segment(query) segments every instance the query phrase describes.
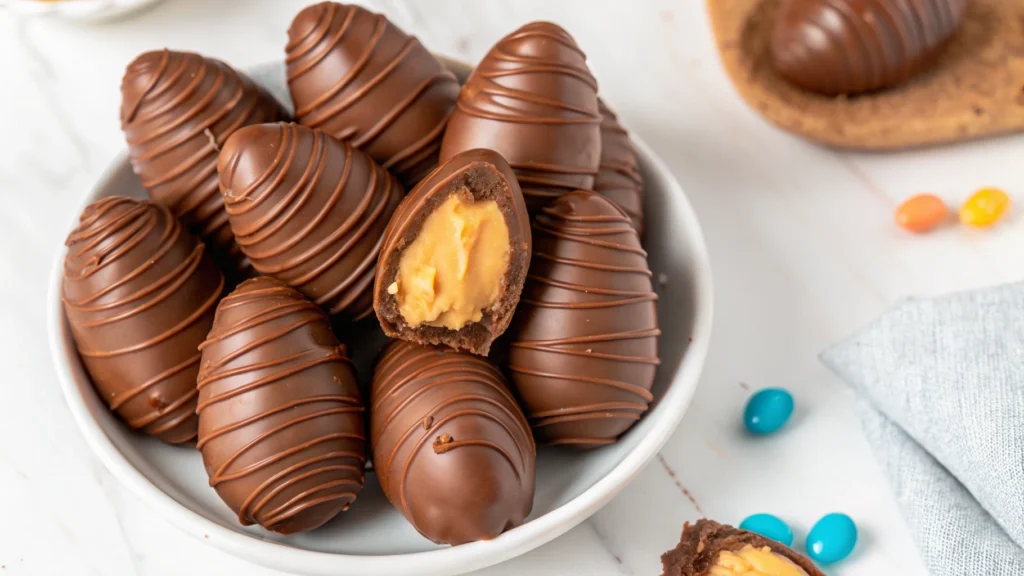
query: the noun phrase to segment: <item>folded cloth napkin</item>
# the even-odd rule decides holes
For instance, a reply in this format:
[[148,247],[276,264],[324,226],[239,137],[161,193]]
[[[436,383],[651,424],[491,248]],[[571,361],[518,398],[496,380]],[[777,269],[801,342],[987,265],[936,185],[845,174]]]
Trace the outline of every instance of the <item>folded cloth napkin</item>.
[[827,349],[820,358],[858,393],[864,431],[893,489],[931,574],[938,576],[1024,575],[1024,284],[1017,284],[926,300],[903,300],[860,333]]

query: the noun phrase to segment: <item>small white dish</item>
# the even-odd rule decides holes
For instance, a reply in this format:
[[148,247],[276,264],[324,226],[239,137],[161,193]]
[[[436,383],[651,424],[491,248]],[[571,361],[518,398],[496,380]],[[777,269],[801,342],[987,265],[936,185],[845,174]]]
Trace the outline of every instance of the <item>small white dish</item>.
[[17,13],[34,16],[42,16],[59,18],[72,21],[95,22],[117,18],[154,5],[163,0],[0,0],[0,6],[4,6]]
[[[283,537],[255,527],[240,527],[234,515],[210,487],[199,454],[192,449],[170,446],[128,430],[97,396],[75,350],[61,302],[63,261],[67,250],[62,247],[55,256],[48,295],[48,329],[54,363],[68,406],[89,445],[114,476],[164,517],[189,534],[217,548],[250,561],[292,573],[315,575],[450,575],[472,571],[518,556],[558,537],[593,514],[623,489],[659,451],[681,421],[698,381],[709,343],[712,315],[711,271],[699,223],[681,187],[657,155],[634,135],[646,186],[645,240],[659,298],[661,364],[653,390],[656,399],[650,411],[615,444],[586,452],[542,448],[538,454],[536,498],[528,522],[493,539],[452,547],[435,545],[417,533],[399,512],[386,501],[373,474],[368,472],[366,486],[351,509],[313,533]],[[112,195],[145,195],[124,154],[120,154],[82,201],[81,208],[101,197]],[[288,98],[281,63],[254,70],[250,76],[264,84],[278,97]],[[467,65],[446,61],[457,74],[469,73]]]

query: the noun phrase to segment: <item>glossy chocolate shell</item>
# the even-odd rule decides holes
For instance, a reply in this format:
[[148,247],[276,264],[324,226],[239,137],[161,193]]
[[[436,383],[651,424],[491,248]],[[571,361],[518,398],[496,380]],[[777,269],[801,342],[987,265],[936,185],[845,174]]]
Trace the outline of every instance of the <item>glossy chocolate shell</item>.
[[594,185],[594,191],[616,203],[630,218],[639,235],[643,238],[643,179],[640,171],[636,153],[627,131],[619,122],[616,114],[607,106],[603,100],[599,100],[599,106],[602,118],[601,127],[602,148],[600,166]]
[[461,89],[456,107],[449,121],[442,144],[440,160],[444,162],[467,149],[484,148],[495,150],[506,159],[515,171],[530,211],[534,213],[553,198],[575,189],[592,189],[601,159],[600,115],[597,98],[597,83],[586,64],[586,56],[567,32],[553,23],[533,22],[504,37],[487,53]]
[[288,31],[289,40],[286,50],[287,80],[296,109],[296,120],[305,125],[320,129],[365,151],[384,167],[394,173],[406,187],[411,187],[436,166],[441,137],[459,90],[458,80],[415,38],[406,34],[385,17],[357,6],[328,1],[308,6],[296,16]]
[[331,330],[327,316],[300,293],[272,278],[260,277],[243,282],[219,304],[210,337],[202,344],[202,367],[198,379],[199,448],[209,477],[219,496],[236,512],[241,525],[258,524],[271,531],[287,534],[314,530],[351,505],[363,487],[366,450],[364,411],[351,361]]
[[191,442],[196,438],[196,380],[200,359],[198,348],[212,325],[215,308],[224,288],[224,279],[199,240],[189,233],[166,207],[152,202],[122,197],[106,197],[86,207],[75,230],[67,238],[68,253],[64,265],[63,302],[79,354],[101,398],[131,427],[171,443]]
[[383,233],[403,194],[398,182],[366,154],[319,131],[295,124],[276,123],[251,126],[238,130],[223,146],[218,163],[220,184],[232,232],[257,272],[273,276],[300,291],[333,316],[356,321],[372,314],[372,293],[374,273]]
[[887,88],[901,83],[930,65],[939,51],[963,22],[968,0],[783,0],[773,30],[771,41],[771,62],[778,73],[793,83],[810,91],[826,95],[854,94]]
[[188,227],[208,244],[215,259],[233,280],[248,274],[248,266],[234,241],[217,187],[216,165],[219,148],[234,131],[246,125],[282,120],[287,116],[275,99],[244,75],[222,62],[193,53],[164,50],[144,53],[128,65],[122,83],[121,124],[128,146],[130,163],[153,200],[168,206]]
[[376,368],[371,393],[371,439],[375,470],[386,495],[422,535],[437,543],[458,544],[492,538],[523,523],[532,508],[535,482],[535,447],[528,424],[499,370],[485,359],[469,354],[396,340],[384,350]]
[[653,397],[650,391],[659,362],[657,309],[646,255],[627,215],[606,198],[592,192],[576,191],[558,198],[535,217],[533,225],[534,256],[512,329],[508,363],[509,376],[523,403],[538,442],[587,448],[611,443],[634,424],[648,408]]

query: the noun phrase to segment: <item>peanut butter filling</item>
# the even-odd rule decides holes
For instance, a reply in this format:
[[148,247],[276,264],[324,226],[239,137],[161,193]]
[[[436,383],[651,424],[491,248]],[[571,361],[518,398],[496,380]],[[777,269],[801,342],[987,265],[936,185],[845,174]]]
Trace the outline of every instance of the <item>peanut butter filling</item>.
[[804,570],[786,558],[774,552],[768,547],[755,548],[748,544],[738,551],[724,551],[720,552],[715,565],[711,567],[708,576],[808,576]]
[[457,330],[469,323],[481,320],[484,311],[491,307],[498,298],[502,279],[508,268],[510,257],[509,231],[506,221],[494,200],[473,202],[467,190],[452,195],[425,218],[421,231],[401,256],[396,281],[388,287],[388,293],[396,297],[399,310],[406,323],[413,327],[424,324]]

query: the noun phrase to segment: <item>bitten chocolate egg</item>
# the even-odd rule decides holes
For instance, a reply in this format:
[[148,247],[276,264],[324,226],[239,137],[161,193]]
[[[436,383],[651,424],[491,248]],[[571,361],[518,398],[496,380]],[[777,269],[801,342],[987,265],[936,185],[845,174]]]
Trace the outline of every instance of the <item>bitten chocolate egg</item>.
[[512,319],[529,267],[531,248],[529,218],[521,191],[511,168],[499,154],[490,150],[476,149],[456,155],[425,178],[400,204],[386,231],[374,287],[374,307],[384,332],[390,336],[425,344],[442,344],[486,356],[493,340],[504,332]]
[[196,381],[200,358],[198,348],[212,325],[215,306],[223,291],[224,279],[199,240],[187,231],[166,207],[148,201],[108,196],[86,207],[75,230],[66,239],[68,251],[64,264],[63,305],[79,354],[100,396],[130,427],[172,443],[190,442],[196,438]]
[[553,198],[575,189],[592,189],[601,158],[600,116],[597,97],[597,83],[587,67],[585,55],[566,31],[551,22],[535,22],[526,25],[500,40],[485,56],[463,86],[443,138],[440,160],[445,162],[461,152],[476,148],[487,148],[499,152],[514,169],[529,208],[532,214]]
[[245,125],[284,119],[287,115],[272,97],[248,78],[222,62],[193,53],[164,50],[144,53],[128,65],[122,83],[121,124],[128,146],[130,163],[146,189],[154,200],[167,206],[209,245],[215,259],[230,276],[239,277],[247,273],[247,266],[234,242],[217,188],[216,164],[219,147],[234,130]]
[[613,442],[639,419],[654,398],[650,391],[659,361],[658,348],[657,295],[652,291],[651,276],[644,251],[626,213],[605,198],[592,192],[576,191],[560,197],[534,217],[532,263],[512,328],[508,364],[509,375],[529,417],[538,442],[590,447]]
[[202,367],[198,379],[199,448],[209,477],[219,496],[236,512],[242,525],[259,524],[268,530],[284,534],[314,530],[350,506],[362,489],[366,454],[363,407],[351,361],[331,330],[327,316],[298,292],[274,278],[260,277],[243,282],[219,304],[210,335],[202,345]]
[[782,0],[771,38],[771,61],[777,72],[791,82],[807,90],[827,95],[853,94],[881,89],[897,85],[929,66],[942,47],[963,22],[968,0]]
[[594,185],[594,190],[617,204],[630,218],[639,235],[643,237],[643,181],[636,154],[628,133],[619,122],[616,114],[607,106],[603,100],[599,100],[599,107],[602,118],[601,127],[601,139],[602,143],[600,167]]
[[661,556],[664,576],[825,576],[811,560],[797,553],[785,545],[757,534],[701,518],[692,524],[686,522],[678,545]]
[[227,214],[237,242],[258,272],[273,276],[298,289],[333,316],[357,320],[372,314],[372,291],[375,267],[385,228],[403,194],[398,182],[364,153],[319,131],[295,124],[278,123],[249,126],[236,131],[222,147],[217,166]]
[[386,496],[421,534],[437,543],[459,544],[496,537],[504,531],[521,525],[532,508],[535,482],[535,446],[527,422],[499,370],[484,358],[443,348],[428,347],[396,340],[383,351],[374,374],[371,396],[371,440],[375,471]]
[[458,80],[415,38],[406,34],[383,16],[357,6],[323,2],[305,8],[295,17],[288,31],[289,40],[286,49],[287,81],[296,109],[296,118],[301,124],[320,129],[365,151],[397,176],[407,187],[411,187],[436,166],[441,136],[459,90]]

